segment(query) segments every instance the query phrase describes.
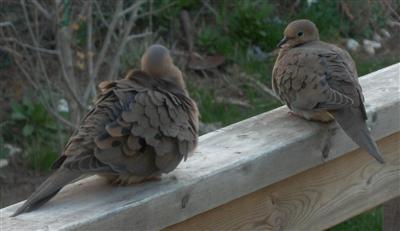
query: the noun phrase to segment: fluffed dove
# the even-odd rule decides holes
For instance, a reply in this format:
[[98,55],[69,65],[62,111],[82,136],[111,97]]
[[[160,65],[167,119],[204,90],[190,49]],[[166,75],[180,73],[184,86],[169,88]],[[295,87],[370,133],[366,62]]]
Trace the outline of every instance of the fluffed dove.
[[90,175],[97,174],[106,178],[112,183],[126,185],[158,177],[163,173],[170,172],[195,149],[198,139],[198,110],[196,104],[189,96],[180,70],[174,65],[167,49],[160,45],[152,45],[146,51],[141,60],[141,71],[131,71],[124,79],[99,83],[100,93],[92,110],[84,117],[75,133],[69,140],[62,154],[53,164],[53,168],[57,169],[28,199],[13,215],[13,216],[36,209],[52,198],[62,187],[83,175]]
[[342,128],[351,139],[381,163],[385,163],[374,141],[371,136],[366,123],[367,116],[363,102],[364,100],[361,87],[358,81],[358,76],[355,64],[348,52],[334,45],[320,41],[318,30],[314,23],[308,20],[303,19],[291,22],[286,28],[284,32],[284,37],[278,45],[281,48],[273,69],[272,87],[275,92],[280,98],[291,110],[295,114],[309,120],[328,122],[334,119]]

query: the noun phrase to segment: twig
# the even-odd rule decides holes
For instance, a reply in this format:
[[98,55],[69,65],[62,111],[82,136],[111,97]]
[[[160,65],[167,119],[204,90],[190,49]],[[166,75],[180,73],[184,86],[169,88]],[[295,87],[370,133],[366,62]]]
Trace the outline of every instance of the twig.
[[[90,5],[88,9],[87,29],[87,45],[88,65],[88,75],[89,77],[93,76],[93,53],[94,55],[92,36],[93,19],[92,12],[92,5]],[[96,94],[96,91],[94,82],[92,78],[89,79],[88,87],[89,91],[85,91],[84,99],[88,99],[89,98],[91,94]]]
[[59,30],[57,37],[59,49],[60,49],[58,56],[61,66],[61,70],[63,79],[67,86],[68,91],[71,93],[72,97],[80,107],[81,109],[86,110],[84,102],[87,101],[82,102],[79,98],[76,92],[75,93],[76,86],[74,78],[75,77],[73,63],[73,56],[71,48],[71,32],[68,27],[64,27]]
[[[95,1],[93,2],[95,7],[96,7],[98,14],[99,12],[100,19],[104,25],[108,28],[110,27],[110,25],[105,18],[104,15],[103,11],[101,9],[100,4],[99,6],[98,1]],[[118,38],[114,31],[113,30],[112,36],[115,38],[113,39],[118,39]]]
[[7,22],[0,22],[0,27],[3,27],[12,26],[14,25],[10,22],[6,21]]
[[279,100],[279,98],[274,92],[274,91],[264,84],[257,80],[251,77],[245,77],[247,81],[248,80],[254,84],[254,85],[258,87],[264,92],[268,95],[274,98]]
[[22,42],[18,40],[15,38],[0,38],[3,41],[9,42],[13,42],[21,46],[28,48],[32,50],[37,51],[48,54],[54,55],[58,55],[58,51],[56,50],[52,50],[40,47],[33,46]]
[[145,32],[138,34],[134,34],[127,37],[127,41],[129,41],[133,39],[135,39],[142,38],[153,34],[152,33],[150,30],[149,32]]
[[174,2],[170,2],[172,3],[167,4],[160,8],[156,10],[154,10],[151,12],[147,12],[140,14],[137,15],[137,18],[140,18],[150,15],[150,14],[155,15],[173,6],[177,4],[177,3],[175,0]]
[[354,16],[352,15],[348,6],[343,0],[341,0],[340,3],[340,5],[342,9],[346,15],[348,17],[350,21],[353,21],[354,20]]
[[[22,7],[24,16],[28,29],[30,35],[34,45],[39,48],[39,44],[33,32],[32,26],[30,24],[28,13],[26,7],[25,0],[21,0],[20,2]],[[42,72],[45,78],[49,89],[50,87],[50,83],[49,78],[47,74],[46,68],[45,68],[41,54],[39,51],[36,51],[36,55],[39,63],[39,67],[41,68],[41,74]],[[52,107],[45,104],[43,104],[51,114],[61,122],[69,126],[71,125],[71,123],[67,121],[55,112],[52,108]],[[53,97],[50,97],[50,100],[54,106]],[[37,21],[37,17],[34,23],[38,24]],[[42,89],[40,93],[44,94]]]
[[153,0],[149,0],[149,26],[151,33],[153,30]]
[[55,118],[62,123],[67,126],[74,130],[77,129],[77,126],[74,124],[70,122],[64,118],[52,109],[51,108],[47,108],[47,109],[50,113]]
[[35,6],[48,20],[52,20],[52,17],[50,13],[39,4],[40,3],[35,0],[31,0],[31,1]]
[[254,108],[253,106],[246,101],[240,99],[229,97],[230,98],[226,97],[217,96],[215,99],[216,102],[226,104],[230,104],[235,105],[246,108]]
[[390,3],[386,0],[382,0],[382,2],[381,3],[385,5],[386,5],[386,6],[395,18],[399,21],[400,21],[400,17],[399,15]]
[[86,88],[84,94],[84,101],[86,102],[88,101],[89,93],[91,90],[90,84],[94,84],[101,66],[101,64],[103,64],[106,52],[107,52],[109,47],[111,43],[111,38],[118,21],[120,12],[121,12],[123,6],[123,2],[122,0],[118,0],[116,4],[116,11],[113,17],[109,27],[102,47],[94,65],[94,70],[93,68],[92,76],[89,76],[91,82]]
[[217,11],[209,4],[208,0],[203,0],[202,2],[204,6],[210,10],[214,15],[217,19],[219,15]]
[[[29,74],[28,73],[19,61],[17,58],[15,63],[16,63],[19,69],[25,77],[35,89],[35,90],[39,91],[42,96],[44,96],[44,94],[41,88],[31,79]],[[75,125],[65,119],[44,103],[43,104],[43,105],[46,109],[49,112],[59,121],[69,127],[75,129],[76,127]]]
[[129,19],[127,24],[125,26],[124,30],[123,35],[119,43],[120,44],[110,66],[110,70],[108,74],[107,79],[111,79],[113,75],[114,75],[116,70],[118,70],[119,59],[124,48],[128,40],[127,39],[134,24],[137,18],[137,13],[139,9],[139,6],[145,2],[145,1],[141,0],[143,1],[138,1],[134,4],[136,7],[134,11],[132,13]]
[[116,15],[119,17],[121,17],[128,13],[132,12],[133,10],[137,10],[138,7],[144,3],[144,1],[138,1],[134,3],[131,6],[120,12],[118,12],[120,13]]
[[23,56],[16,51],[9,48],[10,47],[0,46],[0,50],[2,50],[6,52],[11,54],[12,55],[17,58],[22,58]]

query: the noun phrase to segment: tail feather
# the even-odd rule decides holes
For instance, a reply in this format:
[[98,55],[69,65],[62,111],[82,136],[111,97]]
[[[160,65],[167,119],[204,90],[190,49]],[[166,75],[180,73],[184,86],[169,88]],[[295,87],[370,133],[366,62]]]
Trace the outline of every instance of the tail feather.
[[375,142],[371,136],[361,111],[358,108],[350,107],[339,110],[336,110],[331,112],[338,123],[349,137],[357,144],[364,149],[373,157],[379,162],[383,164],[385,162]]
[[66,169],[60,169],[51,175],[48,179],[39,186],[36,190],[25,202],[11,217],[13,217],[23,213],[31,211],[40,207],[48,201],[58,193],[63,187],[77,178],[81,175],[80,173],[71,171]]

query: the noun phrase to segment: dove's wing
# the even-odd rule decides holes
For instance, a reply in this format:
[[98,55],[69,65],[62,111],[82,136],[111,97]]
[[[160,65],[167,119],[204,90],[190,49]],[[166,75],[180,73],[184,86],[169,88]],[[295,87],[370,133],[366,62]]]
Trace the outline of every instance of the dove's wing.
[[370,133],[366,123],[367,116],[364,104],[364,97],[362,93],[362,89],[358,81],[358,78],[354,62],[347,52],[339,48],[329,44],[324,43],[320,43],[322,47],[326,47],[328,52],[319,55],[321,62],[324,66],[327,73],[327,81],[330,87],[351,98],[354,103],[349,107],[338,108],[338,110],[330,110],[330,112],[349,137],[362,148],[363,148],[380,163],[384,163],[384,160],[377,146]]
[[326,110],[337,109],[349,106],[353,104],[353,99],[334,88],[332,88],[328,82],[328,74],[324,63],[320,56],[321,51],[316,49],[308,49],[304,47],[296,48],[286,51],[285,55],[279,59],[275,65],[273,73],[273,84],[275,92],[281,99],[285,103],[292,109],[308,111],[315,110]]
[[141,82],[143,73],[136,73],[138,81],[128,80],[122,80],[110,83],[103,87],[103,92],[94,108],[84,120],[78,132],[70,140],[61,159],[64,159],[62,167],[83,172],[126,174],[141,176],[148,176],[157,172],[170,172],[194,149],[197,143],[197,109],[195,103],[182,91],[171,92],[163,88],[162,82],[155,82],[151,85],[142,85]]

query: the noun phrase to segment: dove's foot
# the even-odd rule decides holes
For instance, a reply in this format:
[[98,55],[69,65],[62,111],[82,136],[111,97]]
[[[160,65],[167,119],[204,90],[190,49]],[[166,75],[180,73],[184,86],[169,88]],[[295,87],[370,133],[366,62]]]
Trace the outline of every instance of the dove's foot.
[[288,114],[293,116],[300,117],[307,120],[316,122],[329,123],[333,121],[334,119],[332,115],[328,112],[324,111],[299,111],[297,112],[289,111]]
[[322,160],[325,161],[329,156],[330,150],[332,146],[332,137],[335,135],[337,127],[334,125],[330,124],[325,126],[327,126],[327,129],[323,136],[322,140],[321,141],[322,146],[321,150],[322,156]]
[[287,114],[291,117],[298,117],[303,119],[307,119],[300,113],[297,113],[292,111],[288,111]]

